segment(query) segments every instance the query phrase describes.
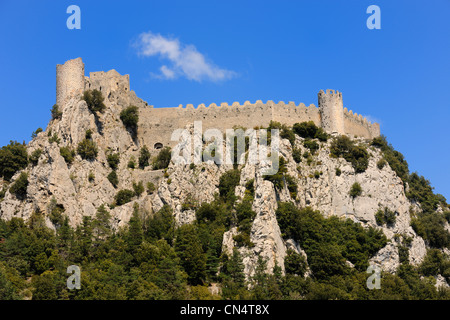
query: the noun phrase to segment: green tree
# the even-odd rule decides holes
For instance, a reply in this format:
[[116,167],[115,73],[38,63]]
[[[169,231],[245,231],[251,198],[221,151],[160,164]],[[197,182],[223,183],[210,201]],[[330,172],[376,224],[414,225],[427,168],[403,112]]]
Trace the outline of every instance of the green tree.
[[138,159],[139,166],[142,170],[143,169],[147,166],[149,166],[149,162],[151,155],[149,149],[144,145],[140,150],[139,158]]
[[89,110],[94,113],[99,112],[103,113],[106,107],[104,103],[104,98],[100,90],[95,89],[93,90],[88,90],[84,92],[83,96],[83,100],[85,100]]
[[38,164],[39,159],[42,153],[42,149],[38,148],[39,149],[34,150],[31,154],[29,158],[29,160],[34,166]]
[[109,212],[106,208],[105,205],[102,204],[97,210],[95,218],[93,221],[93,234],[97,241],[104,241],[112,234],[111,225],[111,216]]
[[303,277],[307,269],[307,264],[306,260],[304,256],[297,253],[293,250],[292,249],[288,249],[287,254],[284,261],[286,274],[287,273],[288,274],[298,275]]
[[135,192],[131,190],[127,189],[123,189],[125,190],[121,190],[116,194],[115,199],[115,204],[118,206],[122,205],[131,201],[135,194]]
[[59,109],[59,106],[56,104],[52,106],[51,112],[52,120],[61,119],[62,115],[62,113]]
[[244,265],[242,261],[242,258],[238,250],[234,247],[232,256],[229,259],[225,254],[223,265],[221,269],[222,290],[222,294],[223,298],[228,299],[240,299],[245,298],[246,288],[246,284],[244,270]]
[[60,150],[60,155],[64,158],[65,162],[69,165],[73,163],[75,156],[75,151],[71,148],[67,146],[65,147],[61,147]]
[[164,148],[160,150],[159,154],[157,156],[152,162],[152,166],[154,170],[166,169],[169,166],[171,158],[171,149],[168,147],[164,147]]
[[139,196],[145,191],[144,186],[142,181],[139,181],[139,183],[132,182],[134,183],[132,184],[134,192],[137,197],[141,197]]
[[177,229],[175,245],[175,249],[181,261],[182,266],[188,275],[188,280],[191,285],[197,285],[202,284],[206,278],[206,256],[202,249],[202,245],[198,235],[197,229],[194,225],[189,224],[181,226]]
[[38,128],[33,132],[32,133],[31,138],[33,139],[37,137],[40,132],[43,132],[43,129],[40,127]]
[[118,166],[120,162],[120,154],[118,153],[111,153],[107,155],[107,160],[108,164],[111,168],[113,170],[117,170]]
[[137,134],[137,128],[139,120],[139,112],[137,107],[135,106],[130,106],[123,110],[122,110],[120,114],[120,118],[124,125],[128,130],[132,132],[133,136]]
[[97,144],[96,146],[95,142],[89,139],[83,139],[78,145],[77,151],[78,153],[82,158],[83,159],[87,160],[92,161],[97,157],[98,151]]
[[109,181],[114,187],[114,188],[118,188],[117,187],[119,183],[118,176],[116,172],[116,171],[112,170],[114,171],[112,171],[108,174],[107,178]]
[[219,182],[219,192],[221,197],[227,202],[234,203],[235,199],[235,188],[238,184],[239,186],[240,178],[240,170],[234,169],[233,169],[226,172],[220,177]]
[[133,209],[133,213],[130,219],[127,237],[127,241],[130,248],[134,251],[136,250],[138,246],[140,246],[143,240],[143,223],[140,217],[139,211],[139,207],[137,203],[136,202]]
[[158,211],[151,217],[147,220],[146,225],[146,236],[152,241],[156,241],[162,239],[166,240],[170,244],[172,242],[174,235],[175,222],[172,209],[169,205],[166,204]]
[[2,147],[0,151],[0,176],[9,181],[14,175],[18,171],[24,168],[28,165],[28,155],[27,150],[25,144],[21,144],[15,141],[11,141],[8,145]]
[[26,197],[27,193],[27,188],[29,183],[28,180],[28,175],[26,172],[22,172],[20,175],[12,185],[9,189],[10,193],[14,194],[18,199],[22,199],[22,200]]
[[349,195],[353,198],[355,198],[361,195],[362,193],[362,189],[361,185],[357,182],[355,182],[352,186],[349,192]]
[[58,298],[57,290],[54,277],[51,271],[47,271],[41,275],[33,277],[32,284],[35,290],[34,290],[32,298],[34,300],[57,300]]

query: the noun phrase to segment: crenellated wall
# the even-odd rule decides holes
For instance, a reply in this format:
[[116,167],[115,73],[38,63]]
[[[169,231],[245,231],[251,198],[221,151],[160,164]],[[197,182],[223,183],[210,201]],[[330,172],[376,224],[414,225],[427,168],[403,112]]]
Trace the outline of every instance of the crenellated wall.
[[242,104],[235,102],[230,105],[223,103],[219,105],[210,104],[207,108],[203,103],[196,108],[190,104],[173,108],[155,108],[139,98],[130,89],[129,75],[121,75],[115,70],[95,72],[91,72],[89,77],[84,77],[84,65],[79,57],[57,66],[57,101],[63,102],[65,98],[73,94],[80,93],[84,90],[95,89],[100,90],[109,104],[125,107],[131,104],[139,107],[138,141],[152,148],[157,143],[172,146],[177,143],[170,141],[172,132],[196,121],[202,121],[203,130],[211,128],[216,128],[224,132],[236,126],[241,126],[246,128],[267,127],[272,120],[291,126],[297,122],[312,121],[329,133],[342,134],[372,138],[380,135],[380,129],[377,123],[372,124],[362,117],[343,107],[342,93],[334,90],[321,90],[318,94],[318,107],[312,104],[307,107],[302,103],[297,105],[293,102],[285,103],[281,101],[276,104],[272,101],[263,102],[259,100],[254,103],[247,101]]

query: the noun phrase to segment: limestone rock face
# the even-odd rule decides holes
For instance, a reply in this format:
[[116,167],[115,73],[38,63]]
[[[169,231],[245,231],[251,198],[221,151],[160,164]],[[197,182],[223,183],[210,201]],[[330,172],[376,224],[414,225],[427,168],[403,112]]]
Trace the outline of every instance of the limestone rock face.
[[[154,183],[157,189],[152,193],[145,192],[131,202],[121,206],[110,206],[114,229],[125,226],[133,213],[133,208],[136,204],[145,214],[150,215],[167,205],[172,208],[177,226],[192,223],[196,219],[194,210],[184,204],[189,200],[199,204],[213,201],[218,191],[220,177],[233,166],[223,164],[217,165],[211,161],[193,166],[171,163],[166,170],[153,170],[149,167],[142,169],[130,169],[127,164],[133,156],[137,164],[143,137],[132,137],[120,121],[120,112],[132,103],[146,109],[146,104],[131,91],[114,88],[105,99],[106,109],[104,113],[93,114],[79,96],[68,99],[60,107],[62,118],[51,121],[45,131],[40,133],[28,145],[29,154],[37,149],[43,150],[37,165],[23,169],[28,173],[29,182],[26,199],[20,200],[8,192],[0,205],[0,217],[4,219],[15,217],[29,218],[33,212],[39,210],[44,213],[49,227],[54,227],[49,218],[51,201],[61,204],[72,225],[78,225],[84,216],[94,216],[99,206],[113,204],[117,190],[132,189],[133,182]],[[240,202],[244,196],[246,183],[253,179],[255,192],[252,208],[256,213],[249,236],[254,247],[240,247],[247,277],[251,277],[254,273],[259,257],[265,258],[269,272],[277,264],[284,272],[284,259],[289,248],[305,256],[305,252],[293,239],[283,240],[276,214],[279,201],[292,202],[299,208],[309,206],[327,216],[349,218],[365,227],[371,226],[382,230],[389,240],[388,244],[369,260],[386,271],[394,273],[399,264],[398,247],[402,238],[410,238],[409,255],[410,263],[417,265],[423,261],[427,248],[423,239],[417,236],[410,225],[410,207],[415,205],[408,201],[401,180],[389,166],[379,169],[376,164],[382,157],[378,149],[368,147],[370,155],[369,166],[365,172],[356,174],[350,163],[343,159],[330,157],[330,142],[322,143],[311,164],[304,159],[299,165],[294,161],[290,142],[285,139],[280,141],[279,154],[287,160],[287,174],[294,177],[299,193],[294,200],[287,189],[278,190],[262,176],[262,170],[268,165],[248,154],[248,163],[238,166],[241,171],[240,181],[235,191]],[[87,161],[76,155],[72,164],[67,164],[60,152],[60,147],[69,147],[76,150],[78,143],[84,139],[88,128],[92,131],[92,139],[98,147],[98,154],[95,161]],[[111,170],[106,159],[109,152],[120,153],[120,162],[116,172],[120,182],[116,188],[106,179]],[[386,208],[396,213],[396,223],[391,226],[377,226],[375,219],[376,210]],[[223,237],[223,251],[231,253],[236,244],[232,237],[238,234],[237,227],[232,227]],[[362,188],[362,195],[354,198],[348,194],[353,182],[358,182]],[[304,154],[303,139],[297,136],[295,145]],[[194,136],[193,124],[184,128]],[[56,135],[60,142],[49,142],[49,138]],[[159,151],[149,146],[153,158]],[[335,174],[338,167],[341,175]],[[19,172],[11,180],[17,179]]]

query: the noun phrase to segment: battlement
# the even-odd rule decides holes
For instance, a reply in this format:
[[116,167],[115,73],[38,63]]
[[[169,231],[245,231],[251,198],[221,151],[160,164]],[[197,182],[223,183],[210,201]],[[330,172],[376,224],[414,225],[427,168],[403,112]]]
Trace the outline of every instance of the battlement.
[[308,106],[302,103],[298,104],[291,101],[287,103],[283,101],[276,102],[269,100],[264,104],[260,99],[254,102],[246,101],[242,104],[238,102],[230,104],[224,102],[219,104],[211,103],[208,107],[204,104],[200,104],[196,107],[190,104],[169,108],[155,108],[138,98],[130,88],[129,75],[120,75],[116,70],[91,72],[89,77],[84,77],[84,65],[80,57],[76,59],[67,61],[64,65],[57,65],[57,103],[64,103],[65,99],[86,90],[96,89],[101,91],[106,99],[111,103],[125,107],[131,104],[139,106],[139,115],[138,138],[142,143],[150,146],[155,145],[171,145],[171,135],[174,130],[181,128],[196,121],[202,121],[204,129],[213,128],[224,130],[239,126],[248,128],[261,127],[267,127],[272,120],[291,126],[298,122],[312,121],[329,133],[336,134],[344,134],[369,138],[379,136],[380,130],[378,123],[371,123],[361,116],[343,107],[343,100],[341,92],[329,89],[325,91],[320,90],[318,94],[318,108],[313,103]]

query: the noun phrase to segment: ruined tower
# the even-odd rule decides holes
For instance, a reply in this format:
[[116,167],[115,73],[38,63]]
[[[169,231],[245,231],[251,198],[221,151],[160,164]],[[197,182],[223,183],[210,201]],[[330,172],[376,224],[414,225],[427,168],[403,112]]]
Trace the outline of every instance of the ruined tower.
[[83,92],[85,83],[84,68],[84,64],[81,58],[76,58],[78,59],[69,60],[62,65],[58,64],[56,70],[56,102],[58,105],[62,105],[65,99],[73,95]]
[[344,111],[343,104],[342,93],[336,90],[336,91],[327,88],[326,93],[322,90],[318,93],[318,104],[320,112],[321,120],[321,125],[324,130],[331,133],[345,134],[344,119]]

